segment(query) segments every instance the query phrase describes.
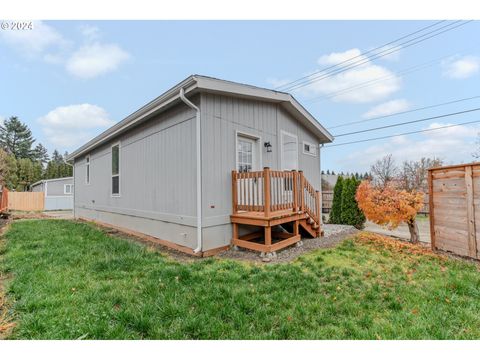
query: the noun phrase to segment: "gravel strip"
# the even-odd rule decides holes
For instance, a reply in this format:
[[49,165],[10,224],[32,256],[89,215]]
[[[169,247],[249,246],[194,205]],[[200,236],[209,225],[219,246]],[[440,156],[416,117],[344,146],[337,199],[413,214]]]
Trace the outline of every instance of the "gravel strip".
[[[298,247],[294,245],[277,252],[277,256],[275,258],[269,259],[271,263],[281,263],[290,262],[294,260],[298,257],[304,254],[320,248],[329,248],[334,247],[348,237],[359,232],[354,227],[346,225],[340,225],[326,224],[323,226],[324,232],[324,237],[311,239],[302,239],[303,245]],[[260,263],[264,262],[259,253],[245,249],[235,250],[231,249],[215,255],[219,258],[238,260]]]

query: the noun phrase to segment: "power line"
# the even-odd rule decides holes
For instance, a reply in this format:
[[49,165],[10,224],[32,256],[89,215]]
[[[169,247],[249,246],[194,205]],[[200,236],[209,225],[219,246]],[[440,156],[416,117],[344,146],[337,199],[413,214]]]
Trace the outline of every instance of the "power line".
[[[333,76],[351,69],[355,68],[378,58],[386,56],[390,54],[420,43],[434,37],[438,36],[443,33],[449,31],[453,30],[461,26],[465,25],[473,20],[466,21],[462,23],[455,26],[451,26],[461,21],[459,20],[445,26],[423,35],[400,44],[395,47],[381,52],[365,59],[359,62],[357,61],[345,67],[338,69],[325,73],[320,73],[319,76],[311,78],[311,77],[307,80],[283,90],[284,91],[292,91],[319,81]],[[433,33],[431,32],[435,32],[434,34],[414,42],[407,45],[406,44],[410,42],[423,37],[428,34]],[[439,32],[436,32],[437,31],[445,27],[449,27],[449,28]]]
[[323,69],[317,71],[312,74],[305,76],[277,87],[277,90],[288,86],[305,79],[310,78],[311,75],[326,71],[330,69],[346,63],[357,58],[362,57],[367,54],[383,48],[396,42],[404,39],[411,36],[423,31],[427,29],[435,26],[446,21],[446,20],[439,21],[408,34],[389,42],[379,46],[366,52],[345,60],[341,62],[327,67]]
[[415,131],[380,137],[373,138],[354,141],[337,144],[330,145],[323,147],[326,148],[335,147],[340,146],[366,142],[385,139],[391,138],[408,135],[433,131],[460,126],[465,125],[476,123],[480,123],[480,120],[474,120],[476,121],[472,121],[456,124],[450,125],[434,128]]
[[[452,30],[457,27],[462,25],[453,26],[462,20],[458,20],[443,26],[397,45],[366,57],[358,55],[362,59],[357,60],[350,64],[348,64],[337,69],[333,69],[329,71],[318,71],[314,73],[307,77],[307,79],[289,87],[283,91],[292,91],[312,83],[332,76],[337,74],[359,66],[378,58],[383,57],[392,53],[397,52],[404,48],[412,46],[420,42],[426,41],[432,37],[437,36],[444,32]],[[419,40],[413,43],[407,44],[415,40]],[[329,67],[334,68],[339,64]],[[448,28],[446,30],[440,31],[444,28]],[[428,35],[433,33],[433,35],[426,37]]]
[[399,112],[387,115],[380,116],[368,119],[355,121],[341,124],[333,126],[328,128],[330,130],[336,128],[357,124],[363,123],[376,120],[395,116],[414,112],[429,109],[461,102],[480,98],[480,96],[474,96],[472,97],[464,98],[450,101],[437,104],[430,105],[409,110]]
[[405,125],[416,123],[442,118],[473,112],[478,111],[480,110],[480,108],[473,108],[475,109],[471,109],[453,113],[439,115],[437,116],[419,119],[400,123],[393,124],[362,130],[346,133],[335,135],[333,136],[335,137],[339,137],[353,135],[367,132],[379,130],[389,128]]
[[452,56],[454,54],[450,54],[433,60],[401,70],[393,74],[370,80],[353,85],[334,92],[328,93],[324,95],[308,99],[307,102],[317,102],[318,100],[334,98],[345,93],[346,93],[366,87],[373,85],[376,83],[384,81],[395,77],[401,75],[406,75],[429,67],[444,59]]

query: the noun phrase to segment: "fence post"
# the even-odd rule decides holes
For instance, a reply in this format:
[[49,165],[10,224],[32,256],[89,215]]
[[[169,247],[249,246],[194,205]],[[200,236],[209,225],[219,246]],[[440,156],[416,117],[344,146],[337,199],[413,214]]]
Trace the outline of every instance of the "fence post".
[[433,193],[433,173],[432,169],[428,169],[428,181],[429,203],[429,214],[430,230],[431,246],[432,250],[436,250],[435,237],[434,215]]
[[238,202],[237,185],[237,172],[234,170],[232,170],[232,210],[233,214],[236,214],[238,211],[237,200]]
[[270,195],[270,171],[269,167],[264,167],[264,213],[265,217],[269,217],[270,215],[270,202],[271,204]]

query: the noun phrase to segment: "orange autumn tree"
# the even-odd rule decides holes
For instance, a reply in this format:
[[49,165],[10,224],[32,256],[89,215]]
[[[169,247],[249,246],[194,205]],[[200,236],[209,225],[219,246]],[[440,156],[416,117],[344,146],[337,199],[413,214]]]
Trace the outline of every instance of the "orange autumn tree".
[[367,219],[379,225],[386,225],[390,229],[394,229],[398,227],[400,223],[405,222],[408,226],[410,234],[410,241],[413,243],[419,243],[419,233],[416,218],[417,212],[423,207],[423,193],[415,191],[409,191],[396,189],[391,183],[387,183],[384,187],[373,187],[369,181],[363,181],[359,186],[356,193],[356,198],[359,207],[364,213]]

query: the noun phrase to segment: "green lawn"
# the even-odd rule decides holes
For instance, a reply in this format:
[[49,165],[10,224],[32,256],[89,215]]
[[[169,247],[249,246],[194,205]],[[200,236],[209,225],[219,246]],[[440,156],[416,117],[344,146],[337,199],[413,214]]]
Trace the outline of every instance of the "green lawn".
[[365,233],[333,249],[321,250],[302,257],[294,263],[255,265],[215,259],[182,263],[170,259],[144,246],[107,235],[91,225],[61,220],[30,220],[14,222],[2,241],[0,270],[12,277],[7,284],[8,298],[14,313],[15,328],[9,337],[16,339],[135,339],[144,338],[167,339],[407,339],[433,338],[438,339],[480,338],[480,274],[475,265],[434,256],[416,247],[406,246]]

